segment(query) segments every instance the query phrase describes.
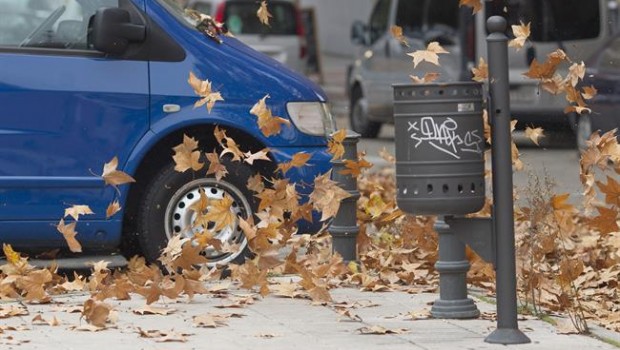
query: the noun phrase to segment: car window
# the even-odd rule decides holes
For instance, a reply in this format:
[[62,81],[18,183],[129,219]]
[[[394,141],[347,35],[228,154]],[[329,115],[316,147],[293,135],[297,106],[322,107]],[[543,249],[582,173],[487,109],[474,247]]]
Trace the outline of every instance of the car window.
[[596,0],[585,1],[581,0],[509,0],[507,6],[502,2],[497,1],[487,2],[486,11],[488,16],[497,15],[508,16],[509,25],[517,25],[521,22],[526,23],[531,22],[531,34],[529,39],[535,42],[547,42],[590,39],[598,37],[601,29],[600,2]]
[[118,0],[97,0],[93,1],[75,0],[0,0],[0,46],[7,47],[30,47],[85,50],[91,49],[87,42],[88,27],[91,16],[101,7],[118,7]]
[[610,42],[608,46],[603,50],[599,59],[598,67],[602,70],[614,70],[616,71],[620,69],[620,36]]
[[269,22],[269,26],[263,25],[259,20],[256,14],[258,8],[256,3],[251,1],[227,1],[224,14],[224,22],[229,30],[234,34],[262,34],[285,35],[296,35],[297,31],[297,22],[298,18],[293,3],[281,1],[269,1],[268,8],[272,16]]
[[391,0],[379,0],[376,4],[374,8],[369,22],[370,36],[370,40],[371,44],[375,42],[387,32],[391,5]]
[[413,38],[425,39],[425,32],[433,31],[442,32],[440,34],[455,34],[458,27],[459,0],[401,0],[398,4],[396,18],[396,25],[403,27],[403,35]]

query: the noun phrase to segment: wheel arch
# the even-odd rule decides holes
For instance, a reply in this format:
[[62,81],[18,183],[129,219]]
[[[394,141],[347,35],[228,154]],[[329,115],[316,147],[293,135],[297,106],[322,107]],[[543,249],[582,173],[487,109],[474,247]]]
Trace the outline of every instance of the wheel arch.
[[[246,131],[230,124],[207,122],[179,126],[161,133],[152,133],[144,138],[141,147],[136,147],[132,153],[125,168],[126,172],[132,175],[136,181],[128,190],[123,213],[123,223],[121,239],[121,250],[127,257],[140,253],[136,238],[137,233],[136,220],[138,206],[142,196],[158,170],[173,161],[173,147],[181,143],[184,134],[197,139],[201,148],[206,151],[210,151],[219,147],[213,133],[215,127],[219,126],[225,129],[227,134],[241,145],[242,150],[256,152],[267,147],[264,143]],[[268,151],[271,162],[258,162],[252,167],[262,174],[272,173],[276,170],[275,157]]]

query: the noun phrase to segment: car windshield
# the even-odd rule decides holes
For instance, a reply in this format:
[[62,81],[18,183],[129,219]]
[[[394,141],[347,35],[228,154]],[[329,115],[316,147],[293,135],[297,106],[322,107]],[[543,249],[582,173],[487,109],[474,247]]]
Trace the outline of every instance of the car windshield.
[[272,16],[269,22],[269,26],[266,26],[260,22],[257,16],[258,7],[257,2],[249,1],[227,1],[224,16],[224,22],[233,34],[253,34],[276,35],[295,35],[297,27],[297,18],[294,6],[292,3],[281,1],[269,1],[268,5],[268,9]]
[[197,24],[196,19],[187,15],[185,11],[183,1],[175,0],[158,0],[172,15],[180,20],[184,23],[193,28],[195,28]]
[[487,15],[504,15],[507,10],[509,25],[517,25],[521,22],[526,23],[531,22],[531,40],[537,42],[563,41],[589,39],[599,37],[601,25],[600,10],[600,1],[596,0],[585,1],[581,0],[509,0],[506,9],[504,2],[500,1],[487,2]]

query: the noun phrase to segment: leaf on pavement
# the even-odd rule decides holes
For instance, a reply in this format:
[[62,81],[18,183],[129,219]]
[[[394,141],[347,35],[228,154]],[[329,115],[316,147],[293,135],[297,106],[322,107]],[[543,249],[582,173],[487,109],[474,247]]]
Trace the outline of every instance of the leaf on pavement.
[[146,305],[133,310],[131,311],[135,314],[142,315],[168,315],[173,313],[177,310],[173,308],[168,308],[156,307],[148,305]]
[[88,323],[94,326],[99,327],[105,327],[112,308],[109,304],[91,299],[87,299],[83,306],[82,315]]
[[359,328],[358,331],[362,334],[366,335],[371,334],[377,335],[396,334],[403,334],[409,332],[409,330],[405,328],[402,328],[388,329],[384,327],[377,325],[373,325],[375,326],[370,326]]

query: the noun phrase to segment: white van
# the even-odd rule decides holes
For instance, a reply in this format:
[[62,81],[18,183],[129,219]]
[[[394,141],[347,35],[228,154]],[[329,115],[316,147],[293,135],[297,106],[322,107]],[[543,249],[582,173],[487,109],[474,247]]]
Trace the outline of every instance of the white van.
[[[439,81],[448,82],[471,78],[470,71],[480,57],[486,58],[486,18],[493,15],[502,15],[508,18],[509,25],[531,22],[531,35],[526,47],[518,51],[509,48],[511,91],[511,108],[513,117],[520,121],[519,126],[554,123],[566,126],[569,119],[576,123],[576,116],[565,117],[563,110],[567,103],[564,96],[553,96],[538,87],[538,81],[523,77],[533,59],[544,62],[548,53],[561,48],[576,62],[584,60],[614,32],[607,0],[526,0],[484,1],[483,11],[473,17],[469,7],[459,7],[459,0],[377,0],[367,23],[355,22],[352,28],[352,41],[361,47],[350,68],[347,80],[347,90],[350,101],[350,120],[351,128],[365,137],[377,137],[382,123],[392,122],[392,84],[411,82],[409,75],[423,76],[427,71],[441,73]],[[414,69],[411,58],[406,53],[425,48],[430,41],[438,41],[450,54],[439,55],[440,67],[424,63]],[[410,47],[406,47],[391,35],[390,29],[394,24],[401,27]]]
[[243,42],[256,50],[273,58],[301,74],[305,74],[307,63],[307,50],[304,29],[299,10],[293,0],[268,0],[268,9],[272,17],[269,22],[269,26],[262,24],[257,17],[257,11],[260,5],[260,1],[244,0],[188,0],[187,7],[212,16],[217,21],[225,24],[230,32]]

